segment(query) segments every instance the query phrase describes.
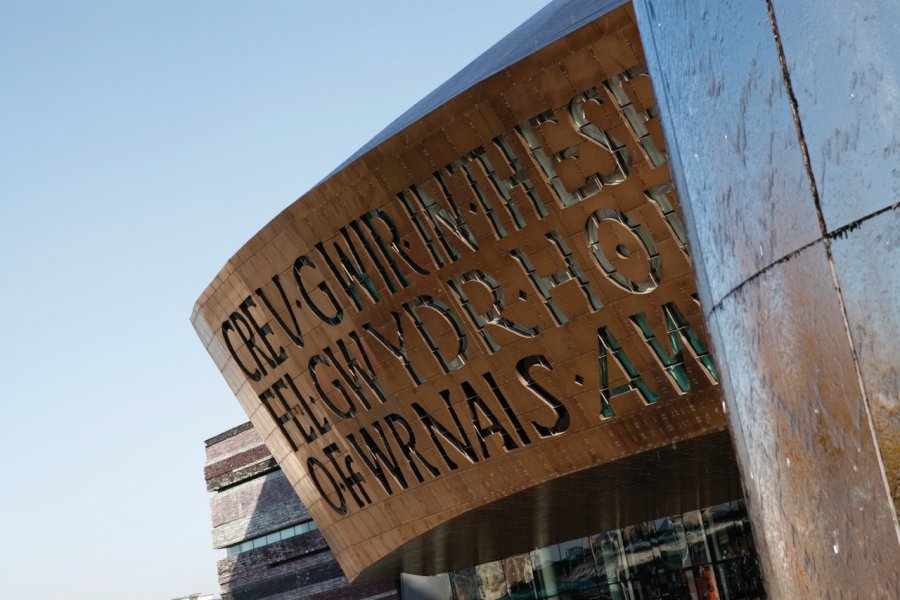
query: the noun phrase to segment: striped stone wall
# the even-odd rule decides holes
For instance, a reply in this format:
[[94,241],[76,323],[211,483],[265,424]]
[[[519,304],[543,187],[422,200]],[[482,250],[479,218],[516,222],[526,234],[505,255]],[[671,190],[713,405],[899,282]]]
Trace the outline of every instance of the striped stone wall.
[[[213,547],[224,549],[309,521],[310,516],[250,423],[245,423],[207,440],[204,474],[210,493]],[[356,585],[350,585],[318,530],[313,531],[225,557],[218,562],[218,576],[223,600],[384,600],[400,598],[396,582],[378,582]]]

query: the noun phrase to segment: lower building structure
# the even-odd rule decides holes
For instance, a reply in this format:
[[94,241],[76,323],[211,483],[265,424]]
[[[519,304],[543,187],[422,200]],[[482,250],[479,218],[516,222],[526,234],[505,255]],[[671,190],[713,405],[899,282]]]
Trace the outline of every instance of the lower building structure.
[[207,461],[205,474],[211,501],[214,546],[227,552],[217,565],[223,600],[373,600],[399,598],[416,598],[455,600],[577,600],[669,598],[739,600],[765,597],[745,507],[740,499],[569,540],[510,557],[434,576],[420,577],[400,574],[391,581],[349,584],[311,517],[249,422],[206,440]]

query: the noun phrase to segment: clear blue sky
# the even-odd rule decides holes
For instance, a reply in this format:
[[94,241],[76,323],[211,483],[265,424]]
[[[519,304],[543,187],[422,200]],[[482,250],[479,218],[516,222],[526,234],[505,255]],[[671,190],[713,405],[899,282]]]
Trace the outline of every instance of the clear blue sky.
[[176,0],[50,2],[0,0],[0,319],[3,423],[0,427],[0,598],[163,600],[192,592],[217,591],[215,561],[225,552],[212,550],[207,496],[203,479],[204,440],[246,419],[187,321],[194,302],[225,261],[255,232],[407,108],[536,11],[546,0],[326,2]]

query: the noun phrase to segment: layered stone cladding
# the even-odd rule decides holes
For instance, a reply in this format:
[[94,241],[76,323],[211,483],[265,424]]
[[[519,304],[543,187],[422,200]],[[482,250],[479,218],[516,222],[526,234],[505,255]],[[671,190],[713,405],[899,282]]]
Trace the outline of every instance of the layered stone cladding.
[[[309,514],[256,432],[248,421],[206,441],[206,462],[204,473],[208,489],[211,493],[212,538],[215,549],[225,549],[309,521]],[[396,582],[350,585],[319,531],[313,530],[303,534],[224,557],[218,563],[218,577],[223,600],[374,600],[399,598]]]

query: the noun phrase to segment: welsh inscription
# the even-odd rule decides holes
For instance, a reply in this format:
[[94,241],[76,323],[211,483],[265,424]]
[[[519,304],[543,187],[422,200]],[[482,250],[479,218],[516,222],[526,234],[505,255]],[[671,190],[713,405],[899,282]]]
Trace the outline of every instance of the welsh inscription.
[[[269,281],[236,304],[217,331],[235,364],[253,385],[263,406],[292,452],[304,449],[307,473],[327,506],[339,516],[478,462],[568,433],[578,419],[610,420],[717,383],[716,371],[699,323],[686,242],[670,181],[646,185],[632,175],[638,161],[647,169],[665,169],[665,155],[644,124],[655,117],[654,107],[646,105],[646,68],[639,64],[573,97],[566,105],[539,113],[405,188],[337,227],[326,239],[311,239],[307,251],[285,262]],[[587,412],[571,398],[582,388],[596,390]]]

